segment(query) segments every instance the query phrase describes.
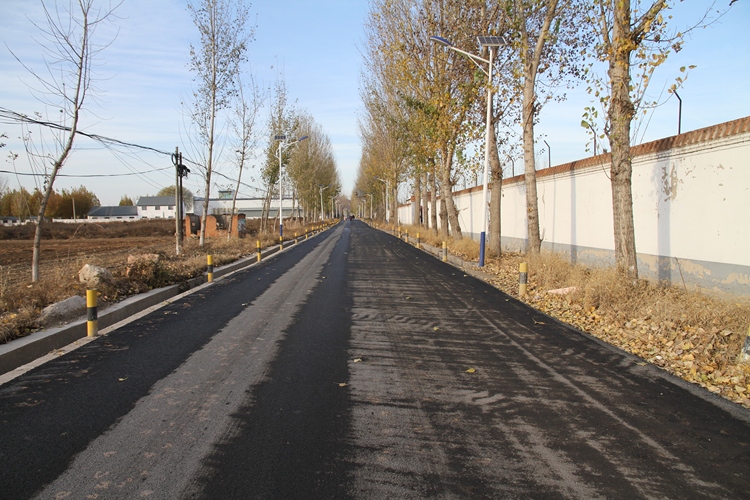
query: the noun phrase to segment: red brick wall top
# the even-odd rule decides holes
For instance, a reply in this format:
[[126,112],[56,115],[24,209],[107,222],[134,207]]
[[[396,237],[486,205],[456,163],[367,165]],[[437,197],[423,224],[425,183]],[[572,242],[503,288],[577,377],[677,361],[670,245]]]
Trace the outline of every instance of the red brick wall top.
[[[750,133],[750,116],[727,122],[638,145],[631,148],[631,152],[634,157],[641,155],[660,152],[682,147],[704,143],[745,133]],[[610,163],[611,154],[605,153],[544,169],[537,170],[537,178],[565,173],[578,169],[603,164]],[[454,195],[464,194],[482,190],[484,186],[480,185],[458,191],[454,191]],[[503,179],[503,184],[516,183],[525,176],[521,174],[510,178]]]

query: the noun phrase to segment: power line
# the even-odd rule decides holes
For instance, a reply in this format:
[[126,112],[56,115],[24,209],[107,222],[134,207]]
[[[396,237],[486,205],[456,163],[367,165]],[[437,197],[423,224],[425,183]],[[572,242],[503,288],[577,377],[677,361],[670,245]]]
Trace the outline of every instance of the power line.
[[[56,177],[86,178],[103,177],[119,177],[126,176],[139,175],[170,169],[173,167],[165,167],[142,172],[136,172],[116,174],[83,174],[79,175],[67,174],[57,174]],[[45,177],[47,174],[38,173],[20,172],[16,172],[5,170],[0,170],[0,173],[4,173],[24,176]]]

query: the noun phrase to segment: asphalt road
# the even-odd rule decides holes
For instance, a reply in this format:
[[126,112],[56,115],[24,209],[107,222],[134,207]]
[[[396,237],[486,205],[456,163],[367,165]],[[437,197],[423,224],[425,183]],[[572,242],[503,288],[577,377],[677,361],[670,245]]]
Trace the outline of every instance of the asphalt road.
[[486,284],[356,220],[346,222],[267,261],[219,281],[0,386],[0,498],[225,498],[747,498],[750,494],[750,412],[685,383],[528,308]]

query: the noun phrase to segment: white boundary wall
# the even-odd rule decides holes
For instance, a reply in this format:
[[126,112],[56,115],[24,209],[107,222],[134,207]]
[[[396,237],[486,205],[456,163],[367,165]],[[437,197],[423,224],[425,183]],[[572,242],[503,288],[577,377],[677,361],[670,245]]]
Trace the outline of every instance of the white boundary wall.
[[[636,242],[641,276],[693,287],[713,289],[750,296],[750,117],[633,147],[633,189]],[[568,255],[572,261],[595,265],[611,265],[614,261],[614,249],[609,154],[537,171],[540,226],[543,248]],[[504,250],[524,251],[527,239],[524,177],[518,176],[503,181],[502,220],[502,239]],[[481,186],[453,193],[460,214],[461,229],[477,240],[481,229]],[[409,204],[399,208],[399,221],[408,224],[414,220],[415,209]]]

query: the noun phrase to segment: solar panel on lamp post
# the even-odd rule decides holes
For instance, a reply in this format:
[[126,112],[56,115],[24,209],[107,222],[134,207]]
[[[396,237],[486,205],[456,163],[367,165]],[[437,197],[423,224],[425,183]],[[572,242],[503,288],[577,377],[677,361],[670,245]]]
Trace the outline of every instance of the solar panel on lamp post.
[[[485,262],[485,257],[486,237],[488,222],[488,191],[489,169],[489,151],[490,135],[492,131],[491,115],[492,111],[492,74],[494,57],[496,48],[504,44],[503,38],[498,36],[481,36],[477,37],[480,48],[489,47],[489,59],[485,59],[479,56],[460,49],[456,47],[449,41],[443,37],[435,36],[429,38],[434,42],[454,51],[466,56],[482,70],[488,78],[488,83],[486,89],[487,102],[486,119],[486,130],[485,159],[483,179],[483,190],[482,203],[483,215],[482,230],[480,234],[480,244],[479,267],[483,267]],[[487,65],[486,69],[479,63],[483,63]]]

